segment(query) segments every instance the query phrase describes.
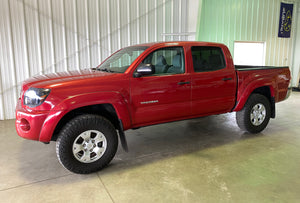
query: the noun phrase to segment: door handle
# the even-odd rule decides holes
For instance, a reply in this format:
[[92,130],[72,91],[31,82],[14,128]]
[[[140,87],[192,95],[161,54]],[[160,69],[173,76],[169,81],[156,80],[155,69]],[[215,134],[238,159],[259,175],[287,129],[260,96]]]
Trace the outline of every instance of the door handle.
[[185,81],[187,82],[178,82],[178,85],[181,85],[190,84],[190,81]]
[[225,81],[232,80],[232,78],[224,78],[221,80]]

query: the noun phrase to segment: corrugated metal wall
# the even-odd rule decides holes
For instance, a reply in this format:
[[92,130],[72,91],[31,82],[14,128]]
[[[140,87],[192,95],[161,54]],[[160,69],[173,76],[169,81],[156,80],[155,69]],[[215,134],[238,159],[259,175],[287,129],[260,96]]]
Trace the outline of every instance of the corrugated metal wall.
[[[266,65],[279,65],[277,66],[285,65],[292,66],[295,35],[295,22],[293,22],[291,38],[278,38],[278,32],[280,8],[280,4],[281,0],[202,0],[200,28],[197,32],[196,39],[202,41],[220,42],[226,44],[229,48],[232,54],[234,54],[234,41],[253,41],[266,42],[266,60],[265,58]],[[294,3],[293,20],[297,19],[297,14],[296,10],[299,0],[292,0],[288,3]]]
[[68,70],[81,69],[88,67],[94,67],[113,52],[122,47],[145,42],[169,40],[185,40],[188,35],[168,35],[168,33],[182,33],[186,32],[188,0],[71,0],[0,0],[0,95],[0,120],[14,118],[14,110],[22,81],[34,75]]

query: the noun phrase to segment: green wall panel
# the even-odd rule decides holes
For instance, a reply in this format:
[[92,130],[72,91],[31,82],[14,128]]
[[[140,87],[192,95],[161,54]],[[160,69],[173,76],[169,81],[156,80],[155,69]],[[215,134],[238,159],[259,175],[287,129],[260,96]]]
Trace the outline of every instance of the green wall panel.
[[[218,42],[226,44],[229,48],[232,54],[234,55],[234,41],[257,41],[266,43],[266,65],[287,65],[291,66],[292,62],[292,55],[294,36],[294,24],[292,24],[292,33],[291,38],[286,39],[277,37],[278,29],[280,6],[280,0],[202,0],[201,3],[200,12],[201,12],[196,35],[196,40],[201,41]],[[298,1],[294,1],[294,11],[296,11]],[[294,12],[293,20],[295,19],[296,12]]]

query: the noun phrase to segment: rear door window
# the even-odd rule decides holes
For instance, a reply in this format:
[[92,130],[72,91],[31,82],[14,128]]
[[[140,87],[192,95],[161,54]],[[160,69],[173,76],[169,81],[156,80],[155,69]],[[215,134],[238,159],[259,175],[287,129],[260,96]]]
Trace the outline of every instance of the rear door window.
[[192,52],[193,62],[194,71],[197,72],[205,72],[214,71],[222,69],[226,67],[226,65],[223,52],[221,48],[219,47],[213,47],[207,46],[209,47],[201,46],[195,46],[191,48]]

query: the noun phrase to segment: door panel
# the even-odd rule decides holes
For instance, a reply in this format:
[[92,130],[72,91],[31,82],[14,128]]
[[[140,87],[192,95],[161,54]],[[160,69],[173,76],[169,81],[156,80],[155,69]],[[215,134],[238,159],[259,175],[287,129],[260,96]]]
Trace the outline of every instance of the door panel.
[[155,69],[154,74],[149,76],[143,76],[139,78],[131,78],[131,101],[133,124],[135,126],[173,120],[190,115],[191,111],[191,82],[190,74],[186,74],[186,62],[183,47],[168,47],[155,50],[145,57],[142,63],[149,64]]
[[176,75],[158,76],[137,78],[133,78],[131,84],[132,88],[131,93],[132,102],[133,122],[134,125],[171,120],[178,118],[183,117],[190,115],[191,109],[191,84],[180,84],[184,82],[190,81],[188,76],[184,74],[174,74]]
[[196,115],[213,113],[216,112],[226,112],[230,111],[233,107],[235,103],[235,91],[236,85],[235,80],[235,76],[231,72],[233,71],[220,70],[214,72],[194,73],[192,80],[192,113]]
[[236,76],[235,71],[233,67],[227,67],[225,61],[224,55],[222,50],[220,47],[206,46],[208,47],[201,46],[197,47],[191,47],[193,62],[194,72],[195,72],[192,76],[192,114],[195,115],[208,114],[213,113],[226,112],[230,111],[233,107],[235,103],[236,85]]

